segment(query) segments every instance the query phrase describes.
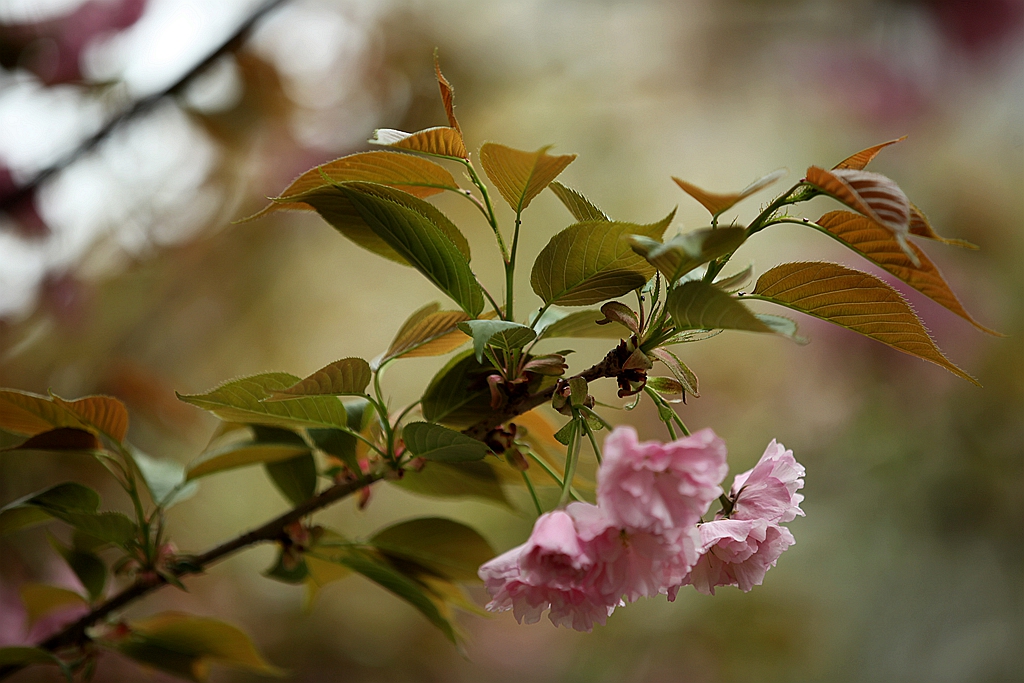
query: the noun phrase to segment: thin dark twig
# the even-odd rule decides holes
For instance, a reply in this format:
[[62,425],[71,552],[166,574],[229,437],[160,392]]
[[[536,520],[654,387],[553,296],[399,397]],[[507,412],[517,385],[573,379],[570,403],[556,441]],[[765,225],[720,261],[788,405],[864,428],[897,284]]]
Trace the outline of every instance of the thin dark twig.
[[56,162],[38,172],[27,182],[8,194],[0,198],[0,212],[8,212],[20,202],[31,196],[39,187],[53,176],[76,162],[123,124],[152,109],[165,98],[178,94],[208,67],[224,55],[235,51],[246,39],[256,23],[273,10],[288,0],[268,0],[255,11],[218,47],[193,66],[176,81],[164,89],[138,100],[111,119],[103,126]]
[[[264,542],[271,542],[281,538],[286,527],[321,509],[326,507],[383,478],[384,472],[364,476],[358,480],[337,484],[259,527],[232,539],[196,556],[183,556],[180,563],[169,572],[176,578],[201,573],[210,565],[246,547]],[[76,621],[36,646],[51,653],[79,645],[87,639],[86,630],[109,615],[149,593],[168,584],[167,580],[154,573],[147,573]],[[4,679],[23,669],[23,665],[0,666],[0,679]]]

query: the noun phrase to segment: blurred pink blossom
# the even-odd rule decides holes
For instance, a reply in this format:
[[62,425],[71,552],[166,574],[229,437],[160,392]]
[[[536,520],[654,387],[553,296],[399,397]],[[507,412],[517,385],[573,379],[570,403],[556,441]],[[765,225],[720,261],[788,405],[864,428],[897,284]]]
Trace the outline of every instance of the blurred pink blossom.
[[796,542],[788,529],[762,519],[721,519],[702,524],[699,528],[703,553],[683,584],[692,584],[699,592],[714,595],[716,586],[737,586],[745,592],[762,583],[767,569],[774,565],[782,553]]
[[733,504],[729,518],[736,520],[753,520],[760,519],[778,523],[792,521],[798,515],[805,515],[799,505],[805,496],[795,492],[803,487],[805,470],[795,459],[791,451],[773,439],[754,468],[735,477],[730,494]]
[[598,472],[597,504],[622,528],[659,534],[671,529],[678,529],[694,525],[707,510],[711,502],[723,493],[719,485],[727,472],[725,443],[709,428],[669,443],[652,441],[640,443],[633,427],[618,427],[604,441],[604,462]]

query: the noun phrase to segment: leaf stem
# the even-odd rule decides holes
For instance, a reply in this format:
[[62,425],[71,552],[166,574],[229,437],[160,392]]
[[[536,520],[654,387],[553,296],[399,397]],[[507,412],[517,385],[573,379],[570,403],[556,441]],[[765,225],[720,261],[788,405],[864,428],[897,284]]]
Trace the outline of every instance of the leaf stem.
[[597,461],[599,465],[602,463],[602,453],[592,429],[589,424],[586,418],[582,418],[581,422],[591,444]]
[[557,507],[561,508],[567,504],[570,494],[571,485],[574,478],[577,465],[582,444],[582,439],[580,423],[583,419],[576,410],[573,410],[574,416],[573,426],[571,430],[570,443],[567,449],[567,455],[564,474],[563,473],[562,492]]
[[[531,449],[524,447],[525,452],[536,462],[540,465],[543,470],[553,479],[560,488],[564,485],[563,479],[558,474],[556,470],[547,462]],[[583,501],[582,497],[574,487],[570,485],[570,496],[576,501]]]
[[521,223],[521,210],[516,212],[516,217],[511,250],[509,257],[505,265],[506,285],[506,305],[505,312],[507,320],[514,320],[513,308],[514,298],[514,279],[519,238]]
[[488,191],[485,185],[479,177],[471,161],[467,159],[462,159],[461,161],[467,169],[471,180],[480,192],[483,198],[486,210],[484,215],[495,235],[504,262],[508,264],[509,258],[509,253],[499,230]]
[[543,514],[543,509],[541,505],[534,486],[525,470],[524,469],[521,473],[525,483],[528,489],[536,509],[539,516]]

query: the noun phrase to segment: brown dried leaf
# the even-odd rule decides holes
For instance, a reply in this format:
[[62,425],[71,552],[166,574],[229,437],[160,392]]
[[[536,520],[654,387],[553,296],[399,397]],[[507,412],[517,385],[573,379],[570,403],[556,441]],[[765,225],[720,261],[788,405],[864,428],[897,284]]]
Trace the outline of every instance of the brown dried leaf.
[[899,138],[885,142],[879,144],[860,151],[852,155],[833,167],[833,170],[844,169],[862,170],[877,156],[880,151],[889,146],[905,140],[907,136],[905,135]]
[[942,354],[913,310],[897,291],[874,276],[838,264],[823,262],[798,262],[779,265],[762,275],[757,281],[752,297],[776,303],[844,327],[874,339],[905,353],[930,361],[977,385],[977,381],[954,364]]
[[442,100],[450,127],[455,129],[461,136],[462,132],[454,113],[454,104],[453,99],[454,89],[443,75],[440,69],[438,52],[435,49],[434,56],[434,64],[436,77],[439,87]]
[[726,211],[740,201],[777,181],[787,173],[784,169],[779,169],[753,182],[741,191],[730,193],[715,193],[704,190],[688,182],[675,177],[671,177],[680,188],[704,206],[713,216],[717,216]]
[[418,310],[406,321],[396,335],[389,348],[380,361],[381,364],[392,359],[400,357],[420,357],[441,355],[454,350],[466,342],[470,338],[457,328],[458,323],[470,320],[469,316],[461,311],[440,311],[439,304],[433,303]]
[[374,136],[369,142],[393,148],[458,160],[467,160],[469,156],[460,131],[451,127],[433,127],[413,133],[408,133],[393,129],[379,129],[374,132]]
[[552,156],[545,153],[552,146],[546,146],[534,152],[526,152],[495,143],[485,143],[480,150],[480,160],[487,175],[513,210],[519,213],[527,207],[535,196],[542,191],[576,158],[576,154]]
[[869,218],[846,211],[833,211],[821,217],[815,225],[821,229],[938,303],[968,321],[978,329],[997,336],[1002,336],[979,323],[966,311],[933,262],[914,244],[909,245],[917,256],[918,264],[913,263],[890,233]]

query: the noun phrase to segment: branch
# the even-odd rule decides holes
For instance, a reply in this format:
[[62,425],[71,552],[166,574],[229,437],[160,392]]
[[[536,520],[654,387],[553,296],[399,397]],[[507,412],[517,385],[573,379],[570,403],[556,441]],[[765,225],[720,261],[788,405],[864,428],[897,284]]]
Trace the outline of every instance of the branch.
[[[490,413],[486,418],[463,430],[463,433],[479,440],[484,440],[492,430],[502,424],[551,400],[556,387],[552,386],[540,392],[520,397],[509,401],[502,409]],[[597,379],[616,376],[621,370],[621,364],[617,354],[618,348],[612,348],[601,362],[574,376],[583,378],[589,382]]]
[[40,171],[35,176],[12,192],[0,198],[0,212],[8,212],[20,202],[31,196],[41,185],[53,176],[71,165],[91,150],[123,124],[150,110],[167,97],[178,94],[209,66],[225,54],[235,51],[247,38],[256,23],[272,10],[288,0],[268,0],[254,12],[218,47],[186,72],[175,82],[163,90],[140,99],[112,118],[103,126],[56,162]]
[[[287,526],[346,497],[351,494],[385,477],[384,471],[366,475],[355,481],[337,484],[263,525],[196,556],[184,556],[182,564],[169,572],[176,578],[201,573],[209,566],[239,550],[258,543],[274,541],[282,537]],[[36,646],[52,653],[82,644],[87,639],[86,630],[102,619],[140,598],[168,584],[167,580],[152,572],[142,577],[77,620]],[[24,668],[22,664],[0,667],[0,679],[5,679]]]

